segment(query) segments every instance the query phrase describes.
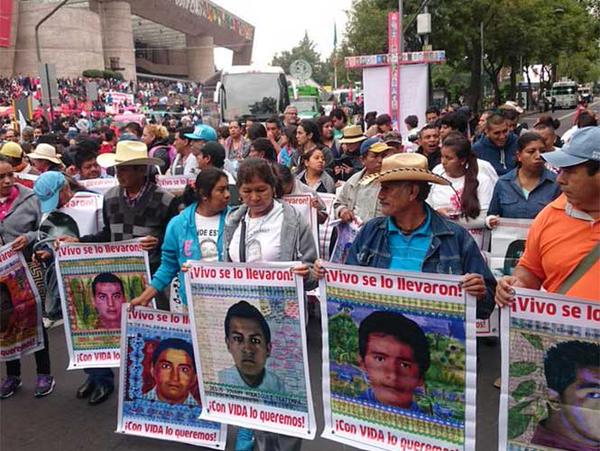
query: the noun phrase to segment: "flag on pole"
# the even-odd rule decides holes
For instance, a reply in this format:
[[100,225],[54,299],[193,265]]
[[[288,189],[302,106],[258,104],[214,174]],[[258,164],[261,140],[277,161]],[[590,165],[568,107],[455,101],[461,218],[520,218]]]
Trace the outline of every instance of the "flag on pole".
[[21,137],[22,138],[23,131],[26,126],[27,126],[27,122],[21,110],[18,111],[19,117],[19,129]]

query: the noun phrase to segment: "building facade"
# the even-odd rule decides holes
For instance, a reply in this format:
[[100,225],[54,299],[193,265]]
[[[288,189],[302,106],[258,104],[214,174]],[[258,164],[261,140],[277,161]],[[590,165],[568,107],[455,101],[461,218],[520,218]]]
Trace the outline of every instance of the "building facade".
[[[110,69],[120,71],[128,81],[135,79],[139,73],[204,81],[214,73],[214,47],[230,48],[233,52],[233,64],[251,64],[254,27],[208,0],[71,0],[39,27],[39,49],[42,62],[55,64],[57,77],[78,77],[87,69]],[[0,0],[0,76],[37,75],[39,65],[35,35],[35,26],[61,2],[54,0]]]

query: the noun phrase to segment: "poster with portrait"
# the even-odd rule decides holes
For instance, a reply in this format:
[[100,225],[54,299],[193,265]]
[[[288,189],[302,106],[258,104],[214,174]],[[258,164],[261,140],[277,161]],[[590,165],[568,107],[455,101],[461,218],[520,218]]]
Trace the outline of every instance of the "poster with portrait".
[[347,258],[351,247],[360,230],[360,224],[356,221],[345,223],[340,221],[336,227],[337,234],[336,241],[330,256],[330,261],[333,263],[337,263],[344,264]]
[[217,449],[225,449],[226,429],[224,425],[199,419],[202,408],[198,384],[199,375],[195,361],[189,319],[187,315],[146,308],[136,308],[130,312],[124,304],[122,315],[121,356],[118,417],[117,432],[127,434],[180,442]]
[[321,283],[321,311],[323,335],[323,387],[325,424],[323,437],[348,445],[370,450],[429,449],[475,450],[476,369],[475,300],[460,288],[461,277],[425,273],[401,272],[326,263],[327,275]]
[[102,194],[106,193],[109,189],[113,187],[118,185],[118,180],[114,177],[108,177],[104,178],[98,178],[94,179],[80,180],[79,183],[86,188],[95,192]]
[[600,449],[600,303],[582,300],[544,292],[517,288],[514,303],[508,308],[503,308],[501,322],[502,368],[499,425],[499,449],[504,449],[529,451],[550,449],[587,451]]
[[0,248],[0,361],[14,360],[43,348],[41,299],[26,262],[21,252],[14,252],[11,248],[12,242]]
[[511,275],[519,260],[524,252],[526,239],[532,220],[527,219],[499,218],[499,225],[492,230],[490,259],[489,264],[492,273],[497,277]]
[[190,313],[197,366],[201,372],[200,389],[203,404],[202,419],[309,439],[315,438],[316,428],[310,385],[306,342],[304,296],[301,278],[292,274],[290,269],[295,263],[245,264],[190,262],[185,274],[186,290]]
[[147,252],[143,251],[139,239],[112,243],[62,243],[56,252],[56,268],[63,313],[65,332],[69,354],[69,369],[77,369],[97,367],[118,367],[120,362],[120,338],[122,305],[139,296],[149,283],[150,278]]
[[315,246],[319,253],[319,229],[317,217],[317,210],[312,206],[313,198],[312,194],[300,194],[296,195],[287,195],[283,196],[283,201],[294,207],[308,223],[311,229],[315,242]]

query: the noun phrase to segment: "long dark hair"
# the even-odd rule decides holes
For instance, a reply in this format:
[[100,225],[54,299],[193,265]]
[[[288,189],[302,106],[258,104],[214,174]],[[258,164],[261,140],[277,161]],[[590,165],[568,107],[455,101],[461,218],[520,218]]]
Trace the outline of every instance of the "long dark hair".
[[321,136],[319,127],[314,120],[307,119],[303,119],[298,126],[302,126],[306,134],[312,134],[311,141],[318,146],[321,142]]
[[477,192],[479,182],[477,177],[478,173],[478,167],[477,158],[471,148],[470,142],[461,133],[452,133],[443,141],[443,146],[452,149],[455,153],[458,159],[465,160],[465,178],[463,192],[460,198],[461,211],[465,218],[476,218],[481,213],[481,207]]
[[259,158],[247,158],[240,163],[237,175],[237,186],[240,190],[244,183],[252,183],[253,179],[258,179],[272,187],[275,199],[283,196],[283,190],[280,182],[271,163],[267,160]]
[[201,171],[196,178],[195,182],[195,186],[193,189],[189,184],[185,189],[183,195],[183,201],[186,206],[188,206],[195,202],[201,203],[203,197],[210,198],[212,192],[217,183],[223,178],[227,179],[227,175],[223,170],[213,167],[209,167]]

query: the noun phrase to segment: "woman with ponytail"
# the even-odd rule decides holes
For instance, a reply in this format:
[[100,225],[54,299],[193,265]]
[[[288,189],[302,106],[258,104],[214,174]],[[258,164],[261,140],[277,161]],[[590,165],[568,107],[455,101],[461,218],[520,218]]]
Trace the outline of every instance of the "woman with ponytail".
[[480,171],[477,157],[472,150],[470,142],[460,133],[451,133],[443,142],[441,152],[441,159],[442,163],[434,168],[433,172],[449,180],[452,184],[451,186],[439,185],[433,185],[427,201],[438,213],[469,229],[479,229],[485,227],[485,220],[495,184],[495,180],[484,171]]

